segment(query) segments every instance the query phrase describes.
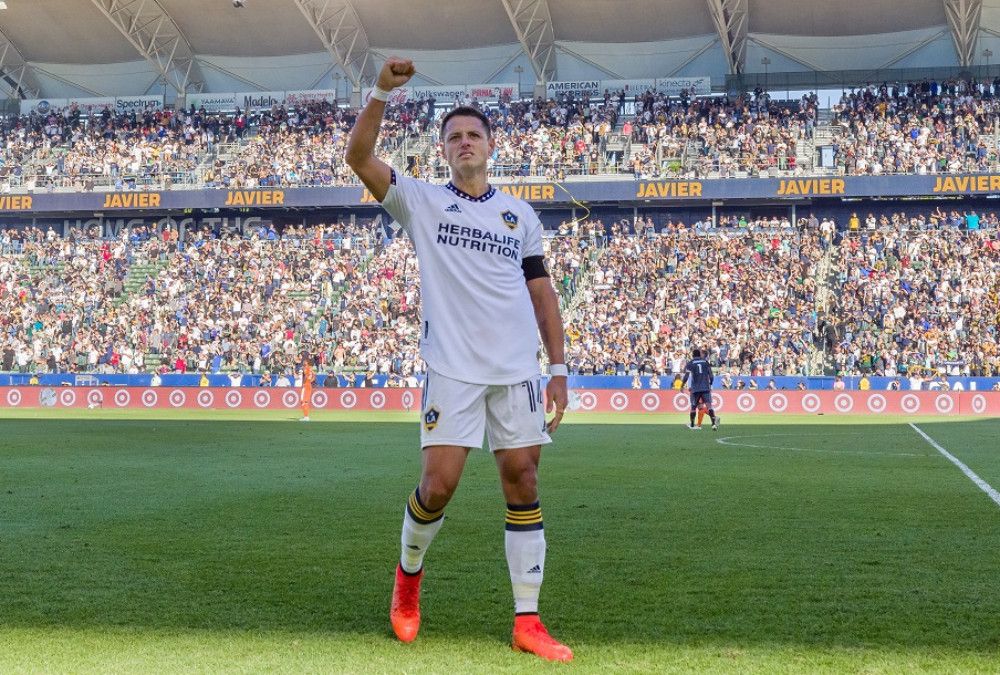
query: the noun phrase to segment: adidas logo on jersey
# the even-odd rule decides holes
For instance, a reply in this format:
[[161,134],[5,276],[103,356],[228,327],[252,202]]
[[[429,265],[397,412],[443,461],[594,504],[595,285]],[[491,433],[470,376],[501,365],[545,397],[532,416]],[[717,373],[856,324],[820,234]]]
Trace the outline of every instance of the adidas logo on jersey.
[[541,566],[537,564],[534,566],[525,573],[529,574],[540,574],[542,571],[540,567]]
[[453,203],[445,209],[445,212],[452,213],[462,213],[462,212],[457,203]]

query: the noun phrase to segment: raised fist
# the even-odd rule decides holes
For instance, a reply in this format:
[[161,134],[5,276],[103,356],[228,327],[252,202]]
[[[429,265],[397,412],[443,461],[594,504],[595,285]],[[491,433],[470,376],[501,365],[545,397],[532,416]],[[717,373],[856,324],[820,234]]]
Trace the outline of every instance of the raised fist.
[[415,72],[415,68],[411,60],[393,56],[386,60],[379,74],[376,86],[388,92],[394,88],[402,86],[408,82]]

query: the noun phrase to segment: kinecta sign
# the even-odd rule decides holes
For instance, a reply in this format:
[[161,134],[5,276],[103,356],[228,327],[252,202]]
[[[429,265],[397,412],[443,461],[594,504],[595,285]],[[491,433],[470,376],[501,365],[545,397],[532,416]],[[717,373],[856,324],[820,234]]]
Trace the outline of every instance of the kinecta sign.
[[682,91],[686,91],[690,95],[707,95],[711,93],[711,81],[709,77],[704,76],[702,77],[664,78],[659,78],[655,80],[655,89],[659,92],[671,96],[678,96]]

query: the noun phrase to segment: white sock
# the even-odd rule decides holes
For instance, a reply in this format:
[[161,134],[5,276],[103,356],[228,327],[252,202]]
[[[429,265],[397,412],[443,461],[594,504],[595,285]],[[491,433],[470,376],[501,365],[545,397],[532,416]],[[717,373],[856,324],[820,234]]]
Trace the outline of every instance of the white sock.
[[419,491],[415,490],[410,496],[404,514],[401,539],[401,553],[400,564],[405,573],[416,574],[422,568],[424,556],[431,543],[443,524],[443,509],[435,512],[427,511],[420,501]]
[[508,505],[505,539],[506,554],[515,604],[515,613],[538,613],[538,600],[543,579],[546,547],[540,509],[537,502],[527,507]]

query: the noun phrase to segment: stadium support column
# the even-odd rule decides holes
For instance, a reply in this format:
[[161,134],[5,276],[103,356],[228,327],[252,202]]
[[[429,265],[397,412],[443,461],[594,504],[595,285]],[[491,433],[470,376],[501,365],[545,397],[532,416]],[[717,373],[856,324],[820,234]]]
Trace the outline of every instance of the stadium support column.
[[31,99],[38,98],[40,94],[40,87],[23,56],[14,44],[7,38],[6,34],[0,31],[0,85],[9,90],[12,98],[17,99]]
[[334,63],[344,74],[352,87],[351,91],[350,104],[356,107],[360,106],[362,86],[374,85],[377,74],[366,30],[351,0],[293,0],[313,29],[332,58]]
[[204,79],[190,43],[171,16],[162,8],[161,3],[132,0],[91,0],[94,4],[147,61],[152,64],[176,93],[180,103],[183,104],[187,92],[201,92],[204,88]]
[[958,56],[959,64],[963,68],[971,66],[975,57],[975,51],[980,29],[983,1],[979,0],[944,0],[944,9]]
[[557,78],[554,30],[547,0],[501,0],[524,52],[530,61],[536,77],[535,96],[545,96],[545,85]]
[[725,52],[731,75],[740,75],[744,72],[748,29],[748,0],[707,0],[709,10],[718,33],[721,45]]

